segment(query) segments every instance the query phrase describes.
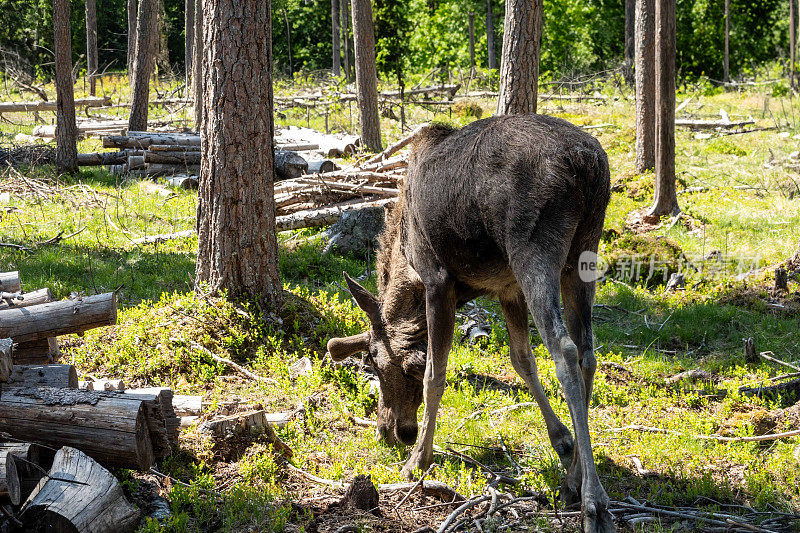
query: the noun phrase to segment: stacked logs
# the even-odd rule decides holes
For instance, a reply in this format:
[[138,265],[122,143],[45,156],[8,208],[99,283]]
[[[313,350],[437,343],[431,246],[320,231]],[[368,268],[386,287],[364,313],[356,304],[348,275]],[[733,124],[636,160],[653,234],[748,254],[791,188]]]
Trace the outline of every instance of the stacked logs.
[[138,524],[140,511],[127,501],[117,480],[107,468],[149,470],[157,459],[167,457],[176,448],[180,423],[173,407],[171,389],[157,389],[127,392],[80,390],[75,366],[58,363],[57,336],[83,332],[93,328],[116,324],[116,297],[111,293],[54,301],[48,289],[23,293],[18,272],[0,273],[0,432],[0,503],[7,518],[22,530],[95,531],[130,531]]
[[[88,166],[110,165],[112,172],[125,173],[135,172],[148,177],[197,176],[201,160],[201,137],[195,133],[168,133],[131,131],[124,135],[111,135],[103,137],[103,146],[118,151],[78,154],[78,164]],[[278,179],[289,179],[298,177],[308,172],[332,171],[336,168],[333,162],[326,158],[336,155],[349,155],[355,152],[354,138],[342,138],[319,134],[311,140],[292,141],[280,136],[275,138],[275,166]]]

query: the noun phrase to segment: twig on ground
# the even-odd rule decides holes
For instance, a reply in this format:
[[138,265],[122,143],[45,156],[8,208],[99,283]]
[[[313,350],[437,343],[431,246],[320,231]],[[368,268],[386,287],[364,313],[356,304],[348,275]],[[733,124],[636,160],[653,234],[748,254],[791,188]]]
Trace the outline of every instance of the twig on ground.
[[419,488],[422,485],[425,478],[432,470],[435,466],[435,463],[432,463],[424,473],[420,477],[418,481],[406,494],[401,500],[392,510],[392,513],[396,511],[406,502],[413,492]]
[[462,514],[466,511],[490,499],[490,496],[484,495],[470,499],[453,511],[439,527],[436,531],[436,533],[445,533],[453,522]]
[[610,428],[606,431],[618,433],[629,430],[689,437],[700,440],[704,440],[724,442],[757,442],[775,440],[796,436],[800,436],[800,430],[794,430],[781,433],[739,437],[729,437],[713,435],[697,435],[643,425],[629,425],[617,428]]
[[759,356],[766,360],[786,367],[791,369],[795,372],[800,372],[800,367],[773,357],[774,353],[770,351],[760,352]]
[[189,345],[194,349],[200,351],[201,351],[216,361],[225,364],[245,376],[256,381],[262,381],[275,384],[278,382],[273,379],[258,375],[228,359],[215,354],[206,348],[194,342]]

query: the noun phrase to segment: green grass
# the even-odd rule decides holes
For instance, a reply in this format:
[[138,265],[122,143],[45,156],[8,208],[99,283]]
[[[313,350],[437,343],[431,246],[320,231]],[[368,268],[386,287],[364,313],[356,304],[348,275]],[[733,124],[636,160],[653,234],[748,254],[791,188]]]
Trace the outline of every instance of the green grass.
[[[613,500],[631,496],[667,505],[691,505],[703,499],[800,512],[800,467],[792,457],[798,438],[769,444],[700,441],[691,435],[751,436],[766,411],[775,419],[775,432],[795,427],[778,402],[740,396],[739,386],[756,384],[782,371],[766,363],[744,363],[741,339],[753,336],[758,351],[770,350],[784,360],[798,360],[798,313],[766,310],[770,273],[739,281],[734,278],[741,263],[754,268],[781,262],[795,251],[800,240],[800,195],[792,193],[797,169],[783,164],[800,147],[792,117],[800,117],[798,101],[771,97],[768,112],[762,114],[764,94],[753,92],[699,96],[685,110],[702,115],[724,107],[732,117],[753,115],[761,128],[781,122],[789,137],[775,130],[708,139],[680,129],[677,134],[679,188],[707,187],[678,197],[688,219],[670,226],[670,220],[644,238],[632,236],[624,227],[627,213],[648,206],[652,198],[652,175],[637,176],[633,169],[633,122],[631,101],[611,100],[602,105],[549,101],[540,110],[582,124],[613,124],[594,131],[609,154],[614,188],[601,250],[609,258],[657,253],[675,269],[681,256],[706,272],[687,271],[687,290],[665,294],[662,280],[603,282],[598,290],[594,321],[599,363],[593,398],[590,424],[601,478]],[[343,269],[355,277],[367,270],[366,258],[323,253],[324,239],[316,229],[280,234],[280,269],[289,304],[272,314],[213,298],[198,297],[191,291],[197,242],[194,237],[152,245],[133,245],[134,237],[193,228],[196,210],[196,193],[177,190],[167,197],[141,182],[122,180],[99,170],[60,178],[48,167],[18,170],[53,187],[44,198],[29,194],[14,171],[0,170],[0,189],[12,194],[0,213],[0,241],[28,246],[31,252],[0,248],[0,270],[19,269],[26,290],[49,286],[60,299],[74,292],[119,291],[119,325],[64,339],[65,355],[84,374],[124,378],[131,385],[169,385],[179,393],[204,394],[211,413],[223,413],[236,401],[272,411],[290,410],[305,402],[307,414],[277,431],[294,452],[295,465],[324,478],[343,480],[368,472],[376,483],[399,481],[399,467],[408,450],[377,444],[372,429],[352,424],[350,417],[374,418],[376,403],[366,383],[352,368],[330,365],[323,356],[327,338],[359,332],[367,322],[339,286]],[[541,415],[535,408],[492,413],[494,409],[531,400],[507,358],[507,335],[496,302],[480,299],[492,326],[491,336],[474,347],[456,342],[450,360],[435,444],[450,446],[500,470],[513,468],[505,455],[492,450],[503,441],[520,464],[525,489],[554,494],[563,473],[548,441]],[[323,491],[289,471],[259,437],[227,458],[191,429],[184,433],[181,453],[161,464],[161,470],[189,484],[167,488],[174,516],[168,524],[148,523],[142,531],[283,530],[286,523],[309,524],[309,509],[291,505]],[[466,494],[482,491],[487,479],[459,459],[437,453],[434,477]],[[534,330],[532,340],[544,387],[561,419],[569,419],[552,363]],[[262,384],[242,380],[195,345],[230,358],[276,381]],[[717,374],[717,383],[668,385],[665,378],[696,366]],[[409,123],[432,119],[468,123],[475,116],[410,106]],[[329,130],[352,130],[347,105],[329,110]],[[288,372],[292,362],[305,355],[313,360],[313,373],[295,378]],[[286,110],[277,123],[306,126],[306,110]],[[389,141],[402,136],[398,123],[383,118],[383,136]],[[669,435],[615,429],[633,424],[673,430]],[[481,386],[475,375],[492,375],[508,387]],[[0,125],[3,135],[13,135],[33,125]],[[77,234],[55,245],[36,245],[62,232],[67,235]],[[310,115],[308,125],[324,130],[324,115]],[[131,493],[139,474],[121,472]],[[97,140],[81,141],[82,152],[100,148]],[[635,455],[650,474],[639,475],[632,460]],[[125,85],[108,83],[105,87],[119,97]],[[276,93],[288,95],[294,86],[280,83]],[[721,263],[707,256],[715,249],[727,258]],[[492,101],[480,101],[485,116],[491,115]],[[792,279],[790,299],[797,297],[798,284]],[[374,275],[365,284],[374,290]]]

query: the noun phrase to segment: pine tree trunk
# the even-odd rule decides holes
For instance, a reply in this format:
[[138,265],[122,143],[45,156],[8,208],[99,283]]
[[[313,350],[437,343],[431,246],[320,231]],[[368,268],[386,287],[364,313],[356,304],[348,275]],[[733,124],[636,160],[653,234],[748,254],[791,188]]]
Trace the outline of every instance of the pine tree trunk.
[[474,12],[470,11],[468,15],[469,19],[469,42],[470,64],[471,69],[475,69],[475,42],[474,23],[475,17]]
[[274,303],[280,296],[281,285],[278,273],[278,256],[274,201],[274,152],[263,148],[273,145],[271,16],[271,2],[262,0],[205,0],[203,8],[204,48],[208,63],[215,68],[204,68],[204,110],[207,115],[202,128],[202,156],[197,223],[199,245],[196,272],[198,282],[207,284],[212,291],[226,290],[230,296],[257,299],[266,304]]
[[193,81],[194,122],[196,131],[202,131],[203,113],[204,77],[203,71],[204,55],[204,33],[203,22],[204,0],[195,0],[195,22],[194,37],[195,37],[193,49],[194,56],[192,73]]
[[54,0],[53,5],[54,44],[55,62],[56,100],[57,113],[56,122],[56,165],[60,171],[73,172],[77,171],[77,129],[75,112],[72,70],[71,43],[70,8],[69,0]]
[[724,7],[725,32],[724,39],[724,70],[723,81],[726,83],[730,82],[729,55],[730,22],[730,0],[725,0]]
[[505,18],[502,54],[500,69],[500,90],[497,111],[497,115],[529,113],[535,113],[537,106],[540,45],[542,29],[542,0],[507,0]]
[[632,86],[635,82],[633,69],[635,50],[635,28],[636,0],[625,0],[625,36],[624,49],[623,72],[624,77],[627,84]]
[[96,92],[96,76],[98,68],[97,20],[96,7],[96,0],[85,0],[85,11],[87,50],[87,72],[89,77],[90,91],[91,96],[95,96]]
[[185,0],[185,72],[186,94],[190,92],[192,73],[193,53],[195,22],[195,0]]
[[355,48],[356,78],[361,124],[361,139],[364,146],[372,152],[378,152],[382,150],[382,146],[378,108],[377,79],[375,55],[375,43],[372,8],[370,0],[352,0],[353,28]]
[[134,73],[132,87],[132,100],[129,121],[129,130],[136,131],[147,131],[147,126],[149,99],[149,83],[155,64],[154,52],[156,46],[154,42],[158,37],[157,30],[157,0],[139,0],[138,10],[135,53],[133,69]]
[[134,63],[136,43],[136,33],[138,13],[138,0],[127,0],[127,27],[128,31],[127,36],[127,63],[129,83],[133,85],[134,73]]
[[676,73],[675,67],[676,45],[676,0],[657,0],[655,9],[656,29],[656,49],[655,53],[656,91],[655,105],[656,109],[656,139],[655,196],[654,203],[647,214],[653,216],[673,215],[680,212],[677,199],[675,168],[675,127]]
[[486,27],[487,45],[488,67],[490,69],[496,69],[497,67],[494,26],[494,18],[492,0],[486,0],[487,11],[486,14]]
[[332,74],[337,77],[341,75],[341,49],[340,42],[339,21],[340,17],[339,8],[339,0],[331,0],[332,39]]
[[285,7],[283,10],[284,18],[286,29],[286,35],[288,55],[288,72],[291,77],[293,73],[292,51],[291,38],[291,28],[287,10]]
[[655,164],[655,17],[654,9],[655,0],[636,0],[635,72],[636,92],[636,143],[635,166],[637,171],[641,173],[653,168]]
[[790,62],[790,70],[789,74],[790,88],[794,87],[795,62],[796,58],[796,27],[795,0],[789,0],[789,15],[790,19],[789,26],[790,35],[789,42],[790,52],[789,50]]
[[342,19],[342,38],[344,50],[345,73],[347,81],[351,81],[352,77],[353,53],[351,44],[350,31],[350,4],[349,0],[340,0],[340,8]]

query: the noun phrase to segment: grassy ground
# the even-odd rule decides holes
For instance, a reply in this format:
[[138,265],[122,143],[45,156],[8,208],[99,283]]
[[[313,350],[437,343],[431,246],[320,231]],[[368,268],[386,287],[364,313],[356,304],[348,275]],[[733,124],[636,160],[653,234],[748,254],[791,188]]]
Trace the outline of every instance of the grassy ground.
[[[636,175],[633,165],[634,133],[632,103],[612,83],[597,89],[609,99],[598,103],[545,101],[540,110],[582,125],[607,125],[593,130],[610,156],[614,189],[601,248],[612,269],[598,291],[595,319],[599,363],[590,422],[600,476],[613,500],[632,497],[667,505],[748,505],[760,510],[800,511],[800,465],[792,455],[800,442],[796,437],[766,444],[697,440],[696,435],[745,436],[800,428],[800,408],[788,399],[763,400],[738,394],[739,386],[758,384],[783,371],[765,362],[744,363],[741,339],[753,336],[757,350],[798,361],[798,278],[790,278],[790,294],[775,299],[768,293],[771,271],[738,281],[736,273],[784,261],[797,249],[800,236],[798,101],[773,95],[769,86],[750,92],[719,93],[700,86],[685,88],[678,101],[693,96],[684,111],[706,117],[725,109],[732,118],[752,116],[765,131],[709,138],[681,129],[676,133],[679,188],[696,190],[679,196],[685,219],[667,220],[644,236],[626,228],[627,214],[647,206],[652,197],[652,175]],[[371,428],[354,424],[354,417],[374,418],[375,401],[365,380],[351,367],[331,366],[322,356],[327,338],[360,331],[367,323],[339,286],[342,270],[358,276],[368,269],[367,258],[322,253],[325,238],[311,229],[280,234],[280,266],[288,303],[274,314],[196,295],[191,291],[197,242],[194,238],[144,246],[132,245],[132,238],[194,227],[196,194],[178,190],[166,198],[144,182],[122,180],[99,170],[57,177],[49,167],[0,170],[0,192],[10,192],[0,212],[0,241],[28,246],[29,252],[0,247],[0,270],[20,270],[26,290],[49,286],[57,297],[119,289],[119,326],[64,339],[65,354],[84,374],[125,378],[130,385],[169,385],[180,393],[203,394],[210,405],[206,417],[257,405],[274,412],[304,406],[306,412],[277,433],[294,450],[293,464],[326,479],[345,480],[367,472],[376,483],[396,481],[407,450],[378,444]],[[183,483],[120,471],[133,498],[155,489],[168,498],[174,515],[167,523],[148,522],[145,531],[335,530],[346,519],[326,507],[335,491],[312,483],[283,465],[263,439],[256,438],[220,449],[190,429],[182,436],[182,452],[158,467]],[[507,358],[507,337],[497,304],[478,301],[492,334],[475,346],[457,342],[451,355],[436,441],[500,470],[515,470],[500,446],[503,442],[518,464],[524,484],[507,490],[542,492],[552,501],[562,473],[537,409],[497,409],[531,400]],[[381,518],[354,517],[364,530],[406,530],[439,521],[450,509],[410,510],[437,501],[416,495],[397,513]],[[456,457],[438,454],[432,477],[450,484],[464,494],[480,492],[486,484],[485,476]],[[542,381],[560,417],[569,419],[551,361],[534,330],[532,336]],[[452,109],[409,107],[409,123],[434,119],[463,124],[475,119],[475,107],[460,105]],[[275,381],[265,385],[242,380],[196,346],[230,357]],[[325,116],[283,109],[276,123],[324,128]],[[10,114],[0,126],[4,143],[33,126],[24,116]],[[714,374],[709,382],[668,384],[669,376],[698,367]],[[330,130],[350,129],[350,109],[345,105],[328,111]],[[687,276],[686,291],[664,293],[664,275],[682,269]],[[290,364],[305,355],[314,362],[310,375],[292,376]],[[382,125],[386,140],[400,138],[400,124],[384,117]],[[635,424],[673,430],[668,435],[621,428]],[[37,245],[62,231],[71,237],[55,245]],[[31,193],[31,178],[47,184],[47,193]],[[98,149],[97,140],[81,141],[80,151]],[[491,100],[478,102],[483,116],[491,114]],[[109,80],[106,86],[118,98],[124,90]],[[281,83],[277,93],[289,93],[294,86]],[[400,498],[388,495],[387,510]],[[542,526],[570,529],[574,524]],[[163,115],[189,112],[158,110]]]

